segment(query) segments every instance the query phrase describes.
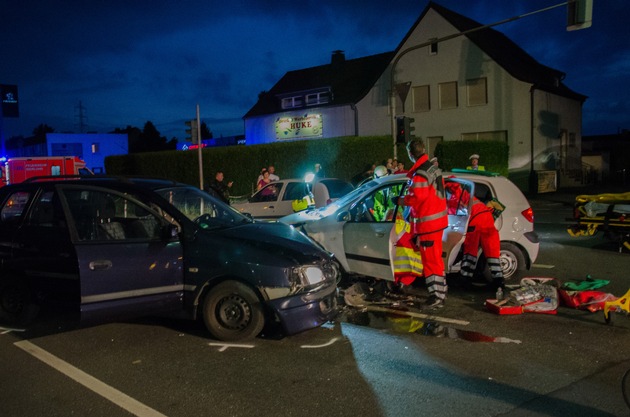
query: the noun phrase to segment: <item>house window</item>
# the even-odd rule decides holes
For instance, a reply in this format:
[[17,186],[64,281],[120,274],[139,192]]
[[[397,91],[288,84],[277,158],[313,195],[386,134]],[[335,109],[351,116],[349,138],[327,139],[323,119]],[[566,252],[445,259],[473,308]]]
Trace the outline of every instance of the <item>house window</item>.
[[425,145],[428,156],[429,154],[431,157],[435,156],[435,150],[438,144],[442,142],[444,137],[440,136],[428,136],[425,141]]
[[450,109],[458,107],[457,90],[457,82],[448,82],[444,83],[438,83],[439,105],[439,109]]
[[330,92],[318,92],[320,93],[315,93],[306,95],[306,106],[315,105],[329,103],[330,101]]
[[285,109],[300,107],[304,106],[304,97],[302,96],[294,96],[296,97],[291,97],[283,98],[282,101],[282,108]]
[[425,85],[421,86],[413,87],[412,93],[413,95],[413,112],[425,112],[430,110],[430,89],[429,85]]
[[487,131],[485,132],[479,132],[463,133],[460,138],[464,141],[500,141],[507,142],[507,131]]
[[467,88],[467,105],[470,106],[486,105],[488,103],[487,90],[487,78],[479,78],[477,79],[466,80]]
[[93,154],[94,154],[98,153],[100,148],[99,143],[92,143],[91,146],[91,150]]
[[438,38],[432,38],[429,40],[433,43],[430,44],[428,51],[429,55],[436,55],[438,52],[438,43],[436,42],[432,42],[438,40],[436,39]]

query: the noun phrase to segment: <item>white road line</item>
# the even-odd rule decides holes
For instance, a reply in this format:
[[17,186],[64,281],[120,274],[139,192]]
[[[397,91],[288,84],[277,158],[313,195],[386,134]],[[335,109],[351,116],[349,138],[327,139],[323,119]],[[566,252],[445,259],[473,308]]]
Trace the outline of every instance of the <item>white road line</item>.
[[253,348],[256,346],[254,345],[237,344],[217,343],[208,343],[210,347],[211,346],[218,346],[222,347],[218,351],[222,352],[226,350],[230,347],[247,348]]
[[437,316],[410,311],[392,309],[371,305],[364,307],[369,311],[373,311],[396,314],[397,315],[401,315],[434,321],[462,325],[467,325],[471,323],[468,321]]
[[53,368],[106,399],[136,416],[141,417],[166,417],[165,415],[145,405],[114,388],[106,384],[35,345],[29,341],[26,340],[14,343],[14,345],[30,354]]
[[26,329],[10,328],[0,327],[0,334],[6,334],[12,332],[24,332],[25,330]]
[[340,338],[336,337],[333,337],[329,342],[319,345],[302,345],[299,347],[308,349],[309,348],[320,348],[329,346],[333,344]]
[[532,267],[546,269],[551,269],[555,268],[555,265],[543,264],[533,264]]

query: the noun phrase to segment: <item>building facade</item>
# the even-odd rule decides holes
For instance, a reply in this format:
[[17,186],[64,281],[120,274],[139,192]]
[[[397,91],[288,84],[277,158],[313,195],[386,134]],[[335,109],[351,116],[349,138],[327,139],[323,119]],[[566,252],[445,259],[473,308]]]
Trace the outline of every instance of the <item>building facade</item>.
[[280,141],[352,136],[391,135],[395,128],[395,117],[405,116],[414,118],[415,134],[424,138],[430,155],[440,141],[462,141],[491,140],[504,141],[509,145],[510,153],[508,164],[511,176],[527,178],[532,174],[552,176],[555,182],[571,185],[580,174],[582,106],[586,98],[563,85],[564,73],[541,64],[501,33],[491,28],[478,29],[483,25],[430,1],[395,51],[346,61],[342,51],[335,51],[330,64],[307,69],[288,72],[273,88],[263,95],[244,117],[247,145]]

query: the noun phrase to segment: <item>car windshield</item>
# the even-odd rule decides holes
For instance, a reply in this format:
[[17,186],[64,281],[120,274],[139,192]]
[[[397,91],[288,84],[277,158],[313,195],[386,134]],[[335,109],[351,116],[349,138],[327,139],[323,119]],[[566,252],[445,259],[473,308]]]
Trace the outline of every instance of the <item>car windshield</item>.
[[202,229],[216,229],[229,227],[253,221],[248,217],[243,215],[228,205],[222,202],[203,191],[194,187],[177,186],[157,190],[155,191],[187,217],[199,225]]

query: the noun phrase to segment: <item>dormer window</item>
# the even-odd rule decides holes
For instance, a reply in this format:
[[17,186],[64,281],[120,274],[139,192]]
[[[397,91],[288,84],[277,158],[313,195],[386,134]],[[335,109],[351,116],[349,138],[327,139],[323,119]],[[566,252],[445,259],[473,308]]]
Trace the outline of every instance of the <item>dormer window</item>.
[[306,105],[309,106],[321,104],[325,104],[330,102],[330,94],[329,90],[324,92],[314,93],[306,95]]
[[282,99],[282,108],[285,109],[295,108],[299,107],[303,107],[304,103],[304,97],[302,96],[295,96],[293,97],[287,97]]
[[282,109],[290,109],[308,106],[314,106],[329,103],[331,102],[332,96],[330,89],[325,90],[304,92],[287,97],[281,97],[281,103]]

